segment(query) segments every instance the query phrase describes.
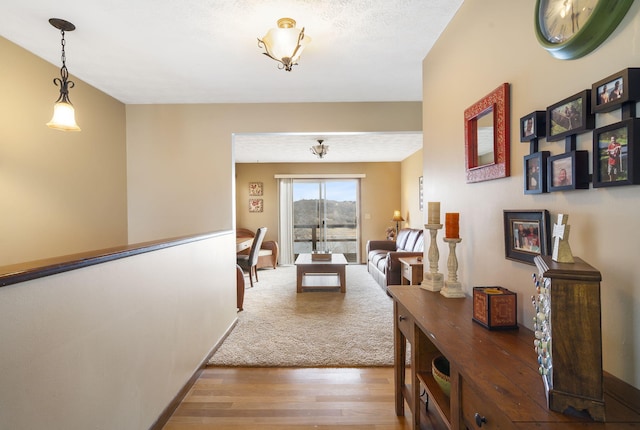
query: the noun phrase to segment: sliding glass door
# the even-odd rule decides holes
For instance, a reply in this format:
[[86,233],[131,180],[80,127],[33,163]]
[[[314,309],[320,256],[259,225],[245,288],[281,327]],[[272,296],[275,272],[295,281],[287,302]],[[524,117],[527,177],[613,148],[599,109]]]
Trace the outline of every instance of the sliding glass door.
[[293,208],[293,233],[292,237],[294,258],[301,253],[309,253],[315,251],[322,252],[343,253],[349,262],[357,262],[359,248],[358,221],[359,198],[358,194],[359,186],[359,179],[293,179]]

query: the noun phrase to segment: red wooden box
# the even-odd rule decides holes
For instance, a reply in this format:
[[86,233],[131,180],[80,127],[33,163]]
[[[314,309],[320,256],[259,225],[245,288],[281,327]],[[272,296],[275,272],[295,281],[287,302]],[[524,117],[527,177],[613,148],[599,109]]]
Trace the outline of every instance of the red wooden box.
[[473,320],[483,326],[490,330],[517,329],[517,294],[501,287],[493,286],[491,287],[473,287]]

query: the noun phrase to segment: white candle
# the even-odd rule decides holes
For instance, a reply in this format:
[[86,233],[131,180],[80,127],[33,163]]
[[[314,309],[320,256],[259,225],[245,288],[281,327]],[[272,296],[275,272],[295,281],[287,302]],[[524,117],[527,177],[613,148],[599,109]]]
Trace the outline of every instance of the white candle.
[[440,224],[440,202],[428,202],[428,224]]

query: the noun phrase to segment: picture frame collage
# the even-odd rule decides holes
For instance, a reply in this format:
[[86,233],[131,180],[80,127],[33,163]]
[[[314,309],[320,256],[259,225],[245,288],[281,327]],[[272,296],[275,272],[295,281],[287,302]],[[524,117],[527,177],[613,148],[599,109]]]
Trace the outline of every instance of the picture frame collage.
[[[635,172],[640,166],[640,118],[635,117],[636,104],[640,99],[640,68],[626,68],[595,83],[591,87],[551,105],[544,110],[531,112],[520,119],[520,142],[530,142],[530,154],[524,157],[524,194],[532,194],[583,189],[588,189],[591,183],[593,188],[640,184],[640,175]],[[592,174],[589,173],[589,150],[576,150],[576,135],[593,130],[592,157]],[[565,153],[551,155],[550,151],[538,151],[538,140],[544,138],[548,142],[565,140]],[[596,128],[596,114],[610,112],[620,108],[622,120],[616,123]]]

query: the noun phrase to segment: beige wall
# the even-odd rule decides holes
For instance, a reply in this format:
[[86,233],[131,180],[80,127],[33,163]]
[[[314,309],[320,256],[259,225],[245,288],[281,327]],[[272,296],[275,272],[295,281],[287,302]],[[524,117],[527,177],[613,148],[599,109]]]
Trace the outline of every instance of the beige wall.
[[126,244],[127,237],[125,125],[125,109],[123,104],[72,76],[76,86],[70,90],[70,98],[76,109],[76,119],[83,131],[77,133],[57,131],[44,126],[50,119],[60,90],[51,81],[60,75],[60,67],[46,62],[5,39],[0,37],[0,92],[5,102],[0,105],[0,206],[0,266]]
[[[282,164],[236,164],[236,212],[237,227],[247,228],[254,231],[261,226],[267,226],[267,240],[278,240],[278,196],[277,181],[273,175],[281,174],[363,174],[367,177],[361,178],[361,201],[360,214],[361,240],[360,259],[365,262],[364,248],[368,239],[384,239],[386,228],[393,225],[390,221],[394,210],[400,208],[400,162],[380,163],[324,163]],[[248,182],[264,182],[264,213],[249,213],[248,208]],[[389,196],[383,199],[379,196]]]
[[0,288],[0,428],[16,430],[45,429],[102,429],[137,430],[150,428],[236,318],[235,272],[225,268],[234,267],[235,255],[226,251],[236,241],[233,232],[225,232],[206,239]]
[[129,241],[136,242],[202,232],[233,228],[235,195],[232,138],[232,133],[273,132],[345,132],[416,131],[421,129],[421,104],[416,102],[402,103],[337,103],[210,105],[127,105],[127,130]]
[[[508,0],[465,1],[423,64],[423,100],[425,201],[441,201],[442,212],[460,212],[459,276],[468,294],[475,285],[499,285],[518,292],[519,322],[531,328],[532,310],[529,299],[533,290],[531,276],[535,267],[504,259],[503,209],[549,209],[554,220],[558,213],[568,213],[571,227],[570,243],[574,254],[581,257],[601,271],[603,278],[601,289],[604,369],[640,388],[640,268],[637,263],[640,201],[638,186],[605,188],[535,195],[523,195],[523,156],[529,153],[529,144],[519,142],[518,119],[535,110],[544,110],[548,106],[591,86],[595,82],[627,67],[637,67],[640,62],[640,47],[637,43],[640,24],[640,3],[636,1],[617,30],[598,50],[581,59],[570,61],[555,60],[537,44],[533,29],[534,3]],[[503,82],[511,83],[511,177],[475,184],[465,183],[463,119],[463,111]],[[620,111],[597,116],[597,127],[620,120]],[[547,143],[542,139],[539,148],[556,154],[564,152],[563,143]],[[578,149],[593,150],[589,132],[578,137]],[[440,271],[446,271],[447,252],[440,252]]]
[[[423,174],[423,150],[420,150],[403,160],[401,164],[401,192],[400,190],[402,215],[405,220],[404,227],[419,228],[424,228],[424,211],[420,211],[419,190],[419,179]],[[426,209],[426,200],[423,205]]]

